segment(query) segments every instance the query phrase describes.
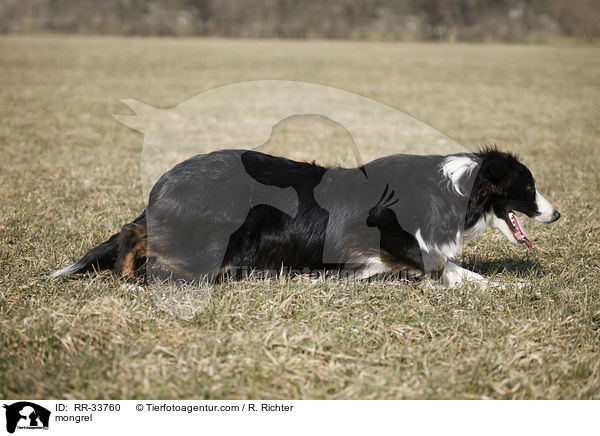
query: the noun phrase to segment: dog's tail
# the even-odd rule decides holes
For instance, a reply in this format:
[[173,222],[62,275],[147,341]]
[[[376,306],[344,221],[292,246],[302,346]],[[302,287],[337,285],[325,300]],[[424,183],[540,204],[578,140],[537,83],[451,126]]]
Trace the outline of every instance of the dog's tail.
[[62,276],[104,270],[111,270],[124,278],[134,279],[136,273],[146,262],[146,244],[147,234],[146,215],[145,211],[132,222],[125,225],[120,232],[113,235],[106,241],[90,250],[77,262],[64,268],[55,271],[48,276],[51,278],[57,278]]

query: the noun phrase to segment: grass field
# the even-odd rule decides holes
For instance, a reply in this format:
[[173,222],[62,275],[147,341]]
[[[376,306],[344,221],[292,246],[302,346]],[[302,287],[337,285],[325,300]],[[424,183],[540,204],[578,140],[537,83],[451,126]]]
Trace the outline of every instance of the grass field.
[[[600,398],[600,53],[599,47],[399,44],[384,43],[143,39],[47,36],[0,37],[0,390],[1,398],[300,398],[315,399],[492,398],[497,399]],[[531,286],[483,290],[468,286],[445,290],[392,282],[312,281],[306,278],[228,283],[209,289],[185,289],[184,302],[168,311],[150,291],[131,288],[106,274],[74,280],[48,281],[41,276],[78,258],[88,248],[107,237],[143,210],[139,172],[142,136],[117,123],[111,114],[129,112],[118,100],[137,97],[154,106],[168,108],[206,89],[233,82],[260,79],[290,79],[331,85],[371,97],[411,113],[472,149],[485,142],[518,152],[535,174],[539,190],[557,206],[563,217],[551,227],[525,222],[536,248],[529,252],[509,244],[497,231],[466,247],[463,262],[475,271],[500,281],[528,280]]]

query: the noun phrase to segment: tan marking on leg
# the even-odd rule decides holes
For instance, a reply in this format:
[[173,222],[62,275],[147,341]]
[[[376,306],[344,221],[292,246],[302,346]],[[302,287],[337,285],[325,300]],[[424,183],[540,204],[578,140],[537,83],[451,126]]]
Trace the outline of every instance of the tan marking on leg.
[[390,253],[384,250],[380,250],[380,258],[382,262],[387,266],[394,272],[401,272],[405,271],[411,273],[417,278],[421,278],[425,275],[424,272],[414,266],[408,264],[399,260],[394,256]]
[[123,227],[120,243],[126,246],[132,243],[133,245],[127,252],[123,253],[120,247],[120,256],[115,267],[121,277],[129,281],[135,281],[136,277],[136,272],[139,268],[138,263],[145,258],[147,253],[146,244],[147,235],[146,234],[146,227],[142,225],[129,224]]

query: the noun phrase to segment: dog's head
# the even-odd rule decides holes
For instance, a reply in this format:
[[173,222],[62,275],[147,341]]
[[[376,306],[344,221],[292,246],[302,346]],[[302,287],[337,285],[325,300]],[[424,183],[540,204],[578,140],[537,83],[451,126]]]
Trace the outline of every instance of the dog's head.
[[533,176],[529,169],[512,154],[492,149],[485,149],[477,153],[481,161],[476,181],[476,188],[473,193],[483,201],[492,218],[492,225],[497,228],[514,244],[524,243],[528,248],[532,248],[532,243],[515,212],[520,212],[537,221],[545,223],[551,223],[559,219],[560,214],[556,208],[537,191]]

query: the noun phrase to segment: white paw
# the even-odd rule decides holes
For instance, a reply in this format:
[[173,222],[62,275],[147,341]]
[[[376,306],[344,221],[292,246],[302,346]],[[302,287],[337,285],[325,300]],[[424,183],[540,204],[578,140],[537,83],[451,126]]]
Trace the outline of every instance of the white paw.
[[447,286],[453,287],[461,284],[465,282],[474,283],[483,285],[487,285],[489,282],[482,276],[478,274],[463,268],[451,262],[446,262],[442,275],[442,282]]

